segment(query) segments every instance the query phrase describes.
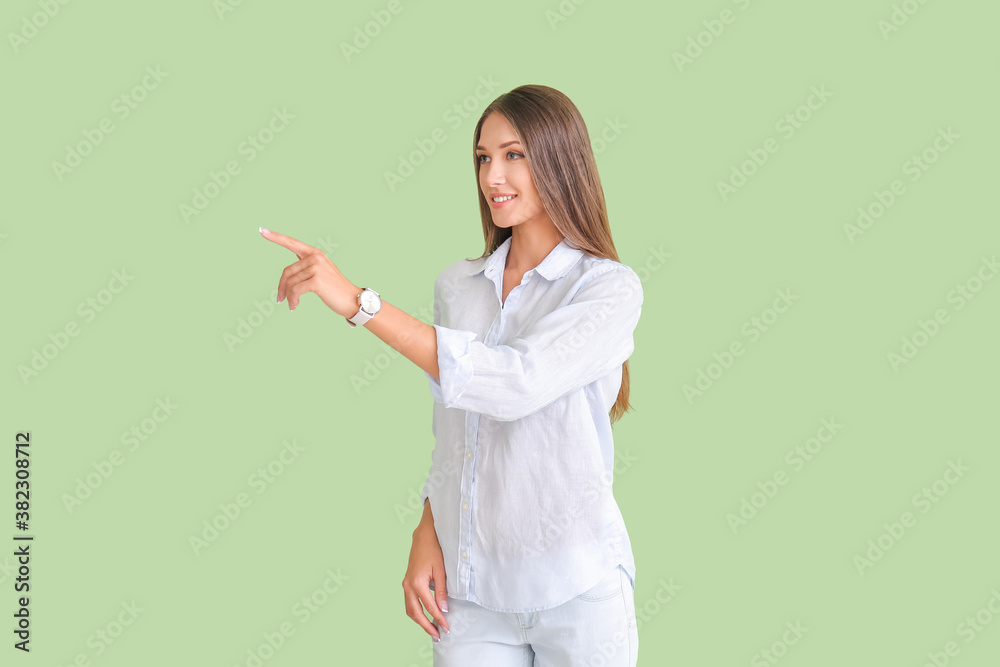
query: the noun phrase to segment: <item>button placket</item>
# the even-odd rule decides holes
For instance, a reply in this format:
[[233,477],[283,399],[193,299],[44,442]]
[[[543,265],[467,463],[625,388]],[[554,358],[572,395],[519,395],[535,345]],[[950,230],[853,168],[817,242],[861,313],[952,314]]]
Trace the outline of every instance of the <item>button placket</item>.
[[469,556],[471,549],[472,521],[471,511],[467,510],[472,505],[472,495],[474,487],[474,446],[477,431],[476,414],[471,412],[466,412],[466,457],[464,462],[462,475],[461,494],[463,510],[460,514],[459,547],[461,557],[458,564],[459,585],[467,590],[471,590],[471,560]]
[[[463,466],[462,483],[462,507],[459,536],[459,545],[461,558],[458,564],[459,584],[472,593],[471,575],[472,567],[472,537],[473,519],[472,510],[475,485],[475,456],[478,439],[480,414],[472,412],[466,412],[466,458]],[[484,339],[485,344],[494,345],[502,325],[502,311],[495,317]]]
[[499,340],[500,334],[505,320],[504,316],[514,307],[519,299],[524,287],[530,282],[536,270],[533,269],[528,271],[523,275],[520,283],[513,288],[507,296],[506,302],[502,306],[500,312],[500,326],[497,331],[497,340]]
[[[459,585],[466,589],[471,596],[473,589],[471,577],[472,567],[472,539],[473,515],[472,510],[475,485],[475,454],[477,450],[480,418],[479,413],[467,412],[465,433],[466,449],[466,456],[463,467],[461,490],[462,494],[462,507],[459,536],[460,559],[458,566]],[[498,311],[482,341],[487,345],[496,345],[501,338],[505,320],[505,311],[516,304],[522,288],[534,274],[534,269],[525,273],[520,284],[514,287],[508,297],[505,305],[501,299],[502,282],[497,280],[494,273],[491,277],[497,285]]]

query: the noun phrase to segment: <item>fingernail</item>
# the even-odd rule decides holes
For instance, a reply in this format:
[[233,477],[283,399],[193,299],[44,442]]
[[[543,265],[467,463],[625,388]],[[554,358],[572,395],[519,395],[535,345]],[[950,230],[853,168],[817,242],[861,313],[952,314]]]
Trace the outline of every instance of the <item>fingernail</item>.
[[443,612],[448,612],[448,605],[446,601],[442,601],[440,605],[441,608]]
[[440,638],[435,636],[432,636],[433,640],[436,642],[440,642]]
[[266,234],[270,233],[270,230],[266,228],[262,227],[259,227],[259,231],[264,234]]

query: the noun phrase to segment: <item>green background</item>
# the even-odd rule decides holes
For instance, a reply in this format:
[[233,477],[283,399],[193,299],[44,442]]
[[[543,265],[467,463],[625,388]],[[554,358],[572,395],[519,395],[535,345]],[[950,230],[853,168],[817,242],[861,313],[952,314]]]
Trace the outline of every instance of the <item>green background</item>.
[[[996,209],[998,4],[980,2],[596,2],[425,3],[409,1],[350,59],[341,48],[389,5],[246,1],[221,15],[210,0],[150,4],[107,0],[69,3],[47,18],[39,1],[4,3],[0,278],[4,287],[2,414],[4,543],[13,544],[13,442],[17,431],[32,432],[32,652],[12,649],[14,558],[0,559],[5,664],[67,665],[82,654],[95,665],[244,665],[267,633],[290,621],[296,631],[264,665],[431,665],[431,638],[404,613],[402,589],[419,493],[430,464],[432,400],[423,372],[367,331],[351,328],[311,293],[293,316],[271,296],[293,254],[258,235],[260,224],[324,249],[348,278],[427,322],[436,275],[451,262],[483,253],[470,142],[478,114],[496,96],[526,82],[554,86],[576,102],[592,134],[620,260],[641,272],[646,298],[631,360],[633,411],[616,425],[616,493],[636,554],[641,665],[769,665],[761,650],[775,651],[783,665],[922,665],[954,641],[950,665],[985,665],[1000,652],[1000,594],[996,420],[1000,286],[988,264],[1000,248]],[[252,503],[197,555],[188,541],[242,492]],[[446,138],[402,183],[390,188],[385,176],[440,127]],[[188,221],[180,209],[232,159],[242,170]],[[275,108],[295,116],[252,161],[238,147],[268,124]],[[860,235],[845,231],[897,178],[906,190]],[[779,148],[727,197],[718,187],[771,137]],[[53,168],[107,117],[115,126],[69,174]],[[799,470],[785,455],[818,434],[823,418],[843,425]],[[260,494],[248,478],[276,459],[287,441],[303,449]],[[84,501],[67,506],[66,498],[117,450],[122,462]],[[292,609],[322,586],[328,570],[341,575],[341,586],[306,621]],[[781,289],[797,298],[755,341],[743,326],[769,309]],[[133,600],[143,611],[100,655],[95,638]],[[148,66],[166,74],[123,119],[114,101],[142,84]],[[727,517],[755,498],[760,507],[735,531]],[[725,368],[711,366],[737,340],[745,352]],[[890,547],[867,568],[856,563],[879,540]],[[701,371],[716,376],[700,395],[685,395]],[[941,309],[948,320],[926,338],[916,334]],[[770,497],[752,495],[782,471],[788,476]],[[145,438],[131,451],[121,434],[145,424]],[[907,511],[915,520],[895,539],[886,531]],[[117,294],[105,291],[117,270],[133,277]],[[178,406],[163,422],[153,420],[158,398]],[[958,138],[939,153],[934,139],[949,128]],[[903,337],[922,344],[902,365]],[[789,646],[786,622],[809,629]],[[950,461],[969,468],[961,477],[945,476]],[[912,171],[912,159],[926,153],[926,171]],[[799,113],[792,136],[778,123]],[[78,335],[53,343],[74,322]],[[469,101],[465,119],[447,111]],[[100,313],[79,305],[104,298]]]

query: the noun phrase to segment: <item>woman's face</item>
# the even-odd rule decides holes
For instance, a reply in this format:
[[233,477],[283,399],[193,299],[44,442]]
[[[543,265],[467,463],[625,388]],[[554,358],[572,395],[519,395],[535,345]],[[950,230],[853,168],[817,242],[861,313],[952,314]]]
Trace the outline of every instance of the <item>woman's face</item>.
[[[503,115],[493,112],[487,117],[482,126],[476,153],[478,164],[480,188],[491,208],[493,223],[499,227],[512,227],[532,220],[549,219],[533,182],[526,157],[511,125]],[[504,201],[498,202],[493,198],[502,195],[514,196]]]

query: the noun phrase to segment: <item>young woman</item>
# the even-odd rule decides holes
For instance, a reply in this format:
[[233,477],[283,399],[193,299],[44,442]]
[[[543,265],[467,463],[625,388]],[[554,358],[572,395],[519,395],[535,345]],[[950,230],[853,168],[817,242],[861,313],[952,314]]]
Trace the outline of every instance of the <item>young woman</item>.
[[619,261],[609,227],[603,192],[585,124],[576,106],[562,93],[547,86],[524,85],[500,96],[486,108],[475,128],[473,150],[486,252],[477,259],[456,261],[441,272],[435,282],[434,325],[425,324],[381,299],[376,291],[351,284],[324,253],[295,239],[262,229],[264,236],[292,250],[300,259],[282,272],[277,295],[294,310],[303,294],[312,291],[352,326],[361,324],[424,370],[434,400],[432,426],[436,440],[431,467],[421,498],[424,515],[414,532],[408,568],[402,583],[407,614],[434,638],[434,665],[607,665],[635,666],[638,644],[634,602],[635,567],[628,533],[612,491],[614,452],[611,425],[629,409],[629,359],[644,296],[637,273]]

